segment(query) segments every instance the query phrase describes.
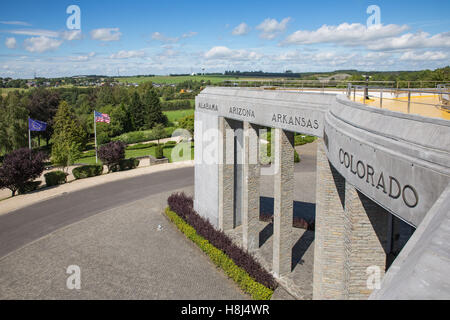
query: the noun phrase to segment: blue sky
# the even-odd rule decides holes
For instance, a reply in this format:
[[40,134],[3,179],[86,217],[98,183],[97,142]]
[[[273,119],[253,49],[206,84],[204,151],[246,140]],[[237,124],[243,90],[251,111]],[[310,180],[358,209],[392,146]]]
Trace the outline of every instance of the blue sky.
[[[450,1],[365,1],[361,0],[335,1],[244,1],[182,1],[178,0],[166,1],[61,1],[10,1],[3,3],[0,15],[0,77],[29,78],[34,75],[50,77],[82,74],[123,75],[184,73],[199,72],[205,67],[205,72],[222,72],[226,70],[248,70],[279,71],[291,70],[295,72],[328,71],[339,69],[382,70],[405,70],[432,69],[450,65]],[[78,5],[81,13],[81,30],[68,29],[66,22],[70,14],[65,12],[69,5]],[[380,20],[366,21],[377,11],[366,12],[370,5],[377,5],[380,11]]]

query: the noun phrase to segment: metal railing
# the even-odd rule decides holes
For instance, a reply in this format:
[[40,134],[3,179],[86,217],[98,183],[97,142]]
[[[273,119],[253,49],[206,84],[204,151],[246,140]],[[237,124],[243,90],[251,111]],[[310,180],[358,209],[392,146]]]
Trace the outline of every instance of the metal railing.
[[[346,95],[350,99],[356,102],[357,90],[362,91],[362,101],[364,105],[366,102],[372,98],[379,99],[379,107],[383,109],[383,101],[393,101],[406,103],[407,107],[407,113],[411,113],[411,104],[429,106],[438,108],[442,111],[450,112],[449,96],[450,92],[450,86],[442,84],[435,89],[414,89],[402,88],[396,89],[385,87],[362,85],[353,85],[352,83],[348,83]],[[415,101],[412,101],[412,98],[421,97],[413,94],[428,94],[437,95],[439,98],[439,103],[431,103]],[[402,94],[407,94],[407,100],[399,100],[403,97],[398,97]],[[389,98],[383,95],[383,93],[389,93],[396,98]],[[379,92],[379,96],[369,94],[372,91]]]
[[[233,80],[229,79],[212,85],[221,86],[244,87],[254,87],[266,90],[293,90],[301,92],[311,91],[324,93],[325,91],[334,92],[338,91],[347,94],[348,98],[354,101],[362,97],[361,102],[373,106],[383,108],[386,101],[393,101],[406,104],[406,111],[399,110],[398,104],[392,104],[385,107],[392,110],[409,113],[414,113],[434,117],[438,117],[450,120],[450,84],[446,81],[358,81],[350,83],[344,80],[304,80],[282,79],[239,79]],[[424,102],[418,101],[418,97],[422,94],[430,94],[434,96],[438,95],[438,102]],[[425,106],[432,107],[439,110],[439,112],[427,108],[427,112],[418,109],[417,106]],[[408,83],[409,88],[398,87],[401,82]],[[374,106],[373,102],[379,98],[379,104]],[[410,88],[420,85],[422,86],[426,84],[423,88]],[[373,91],[379,93],[379,96],[373,95]]]
[[[262,87],[271,88],[269,87],[279,88],[312,89],[323,89],[327,88],[346,89],[348,81],[342,80],[303,80],[281,79],[237,79],[235,80],[224,80],[223,82],[215,84],[221,86],[248,87]],[[382,84],[386,86],[395,86],[395,81],[371,81],[371,83],[376,84]],[[357,83],[365,84],[365,81],[356,81],[352,83]]]
[[[333,80],[329,79],[317,80],[283,79],[266,79],[262,78],[260,79],[256,78],[254,79],[235,79],[225,80],[222,82],[214,84],[220,86],[251,87],[278,87],[302,89],[309,89],[313,88],[317,89],[334,88],[346,88],[349,81],[347,80]],[[409,81],[398,80],[394,81],[369,81],[369,85],[379,85],[388,88],[400,90],[403,88],[413,89],[414,88],[420,89],[425,88],[436,88],[438,85],[447,84],[449,81]],[[361,80],[363,81],[352,81],[352,84],[367,85],[367,81]]]

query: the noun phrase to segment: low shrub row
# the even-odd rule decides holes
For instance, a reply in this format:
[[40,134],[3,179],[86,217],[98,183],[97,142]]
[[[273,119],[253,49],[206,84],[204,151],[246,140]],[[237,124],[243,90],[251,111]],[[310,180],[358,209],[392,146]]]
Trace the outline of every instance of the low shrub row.
[[161,102],[161,107],[162,111],[167,111],[182,110],[191,109],[193,108],[191,103],[190,100],[185,99],[187,100],[183,100],[165,101]]
[[168,146],[173,146],[177,144],[177,142],[175,141],[169,140],[171,141],[168,141],[163,145]]
[[48,186],[53,186],[65,183],[67,178],[67,174],[65,172],[61,171],[52,171],[50,172],[49,172],[44,175],[47,187]]
[[118,165],[114,166],[112,169],[113,172],[128,170],[136,168],[138,166],[139,166],[140,161],[138,159],[132,158],[128,158],[130,159],[124,159],[119,161]]
[[197,214],[193,208],[193,202],[192,197],[188,197],[183,193],[173,193],[168,199],[168,204],[171,210],[178,214],[186,222],[195,229],[198,234],[208,240],[212,245],[225,253],[236,265],[244,270],[256,281],[268,288],[273,290],[278,286],[272,275],[263,268],[253,257],[250,253],[244,250],[232,242],[232,240],[222,231],[215,229],[213,225],[206,219]]
[[177,227],[181,231],[203,251],[210,257],[214,264],[223,269],[228,276],[236,282],[243,291],[248,293],[256,300],[269,300],[273,294],[273,290],[256,281],[242,268],[236,265],[232,259],[216,247],[209,241],[197,233],[195,229],[191,226],[173,211],[171,211],[168,206],[165,212],[168,217]]
[[299,163],[300,161],[300,157],[297,151],[294,151],[294,161],[295,163]]
[[72,169],[72,174],[74,175],[75,179],[82,179],[90,177],[97,176],[101,175],[103,171],[103,165],[85,165]]
[[303,145],[309,143],[310,143],[316,140],[316,137],[312,136],[297,134],[296,134],[294,138],[294,142],[295,146]]
[[41,181],[29,181],[24,184],[24,185],[19,187],[18,192],[19,196],[20,195],[37,190],[37,189],[41,183]]

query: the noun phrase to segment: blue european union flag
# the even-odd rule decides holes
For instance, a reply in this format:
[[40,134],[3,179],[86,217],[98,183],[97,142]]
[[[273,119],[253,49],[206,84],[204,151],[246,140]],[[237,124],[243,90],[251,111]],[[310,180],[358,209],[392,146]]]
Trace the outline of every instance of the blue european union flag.
[[38,120],[34,120],[29,118],[29,130],[32,131],[45,131],[47,126],[47,123]]

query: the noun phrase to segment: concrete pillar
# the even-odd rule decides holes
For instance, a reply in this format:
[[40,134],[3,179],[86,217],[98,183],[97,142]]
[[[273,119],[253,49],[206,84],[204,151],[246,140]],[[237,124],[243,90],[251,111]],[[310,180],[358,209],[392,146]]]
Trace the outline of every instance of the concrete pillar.
[[243,147],[243,161],[242,212],[243,248],[252,251],[253,251],[259,248],[259,229],[260,197],[259,184],[260,186],[260,168],[258,160],[259,151],[258,126],[244,121],[243,128],[244,128]]
[[345,279],[344,268],[346,256],[345,249],[345,224],[344,217],[345,195],[345,180],[336,170],[328,160],[325,151],[325,145],[321,138],[317,144],[317,168],[315,234],[314,262],[313,281],[313,299],[321,300],[324,299],[345,299]]
[[235,120],[229,120],[230,125],[234,130],[234,164],[235,162],[234,171],[234,229],[242,224],[242,217],[243,195],[243,183],[244,177],[243,173],[244,153],[244,137],[243,122]]
[[[384,275],[386,266],[386,255],[388,242],[389,224],[389,219],[390,213],[371,200],[361,193],[348,183],[346,183],[345,194],[345,217],[347,229],[346,250],[346,263],[345,267],[346,277],[346,298],[351,299],[367,299],[373,290],[373,288],[368,287],[367,282],[370,274],[378,276],[380,281]],[[366,269],[371,267],[370,272]]]
[[233,217],[234,215],[234,131],[231,126],[229,120],[223,117],[219,117],[219,139],[218,143],[219,147],[219,172],[218,176],[219,184],[219,204],[218,208],[219,214],[219,229],[226,231],[233,229],[234,225]]
[[274,221],[273,254],[273,269],[275,276],[280,277],[291,272],[292,252],[293,241],[292,236],[293,210],[293,192],[295,179],[294,178],[294,133],[275,128],[274,151],[275,172],[274,181]]

